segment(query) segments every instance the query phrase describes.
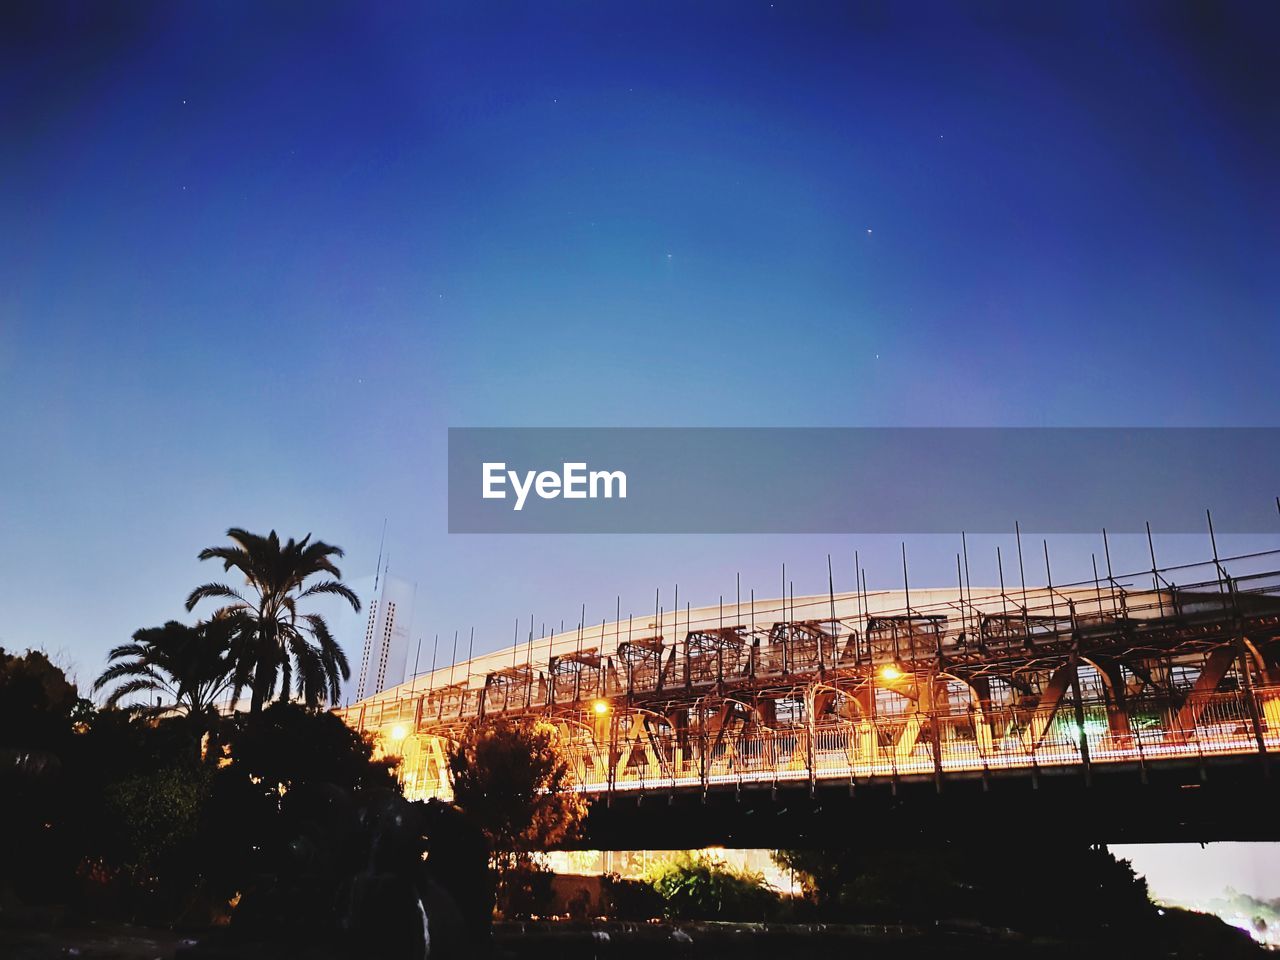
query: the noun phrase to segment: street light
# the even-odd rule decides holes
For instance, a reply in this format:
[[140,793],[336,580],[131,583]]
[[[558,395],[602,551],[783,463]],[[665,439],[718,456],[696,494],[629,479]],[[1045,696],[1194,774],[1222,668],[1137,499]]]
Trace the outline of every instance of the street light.
[[883,680],[892,682],[902,678],[903,673],[895,664],[886,664],[880,670],[880,675]]
[[610,706],[608,701],[604,699],[595,699],[592,704],[592,710],[597,716],[604,717],[610,710]]
[[408,736],[408,727],[402,723],[398,723],[392,727],[389,733],[390,740],[397,743],[402,741]]

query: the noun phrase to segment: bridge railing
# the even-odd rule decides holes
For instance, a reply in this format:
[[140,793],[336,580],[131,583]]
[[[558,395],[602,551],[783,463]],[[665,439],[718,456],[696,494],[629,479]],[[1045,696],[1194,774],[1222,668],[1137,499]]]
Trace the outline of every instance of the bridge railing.
[[[711,735],[654,735],[648,745],[661,762],[635,762],[596,772],[582,782],[585,789],[640,789],[813,780],[909,776],[1116,763],[1146,764],[1280,749],[1280,688],[1263,688],[1253,692],[1260,722],[1256,731],[1244,691],[1197,694],[1177,704],[1155,700],[1136,701],[1125,714],[1109,713],[1105,702],[1063,703],[1052,717],[1037,719],[1034,711],[1004,709],[979,718],[969,710],[951,710],[751,732],[718,742]],[[1192,726],[1179,726],[1178,717],[1195,716]],[[599,745],[616,759],[620,754],[603,744]]]

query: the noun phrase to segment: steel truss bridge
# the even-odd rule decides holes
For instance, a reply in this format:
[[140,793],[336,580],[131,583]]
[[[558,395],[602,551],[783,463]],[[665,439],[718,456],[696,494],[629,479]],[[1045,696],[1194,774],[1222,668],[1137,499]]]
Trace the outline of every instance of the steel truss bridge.
[[373,733],[381,751],[398,757],[407,796],[449,797],[447,748],[469,724],[491,717],[533,718],[556,727],[572,758],[579,789],[609,805],[664,796],[670,804],[762,791],[798,796],[909,785],[940,793],[947,782],[995,782],[1015,776],[1033,783],[1066,773],[1085,785],[1123,770],[1143,783],[1171,768],[1194,770],[1197,784],[1213,769],[1246,763],[1267,772],[1268,755],[1280,751],[1280,551],[1061,586],[976,590],[964,585],[943,589],[840,593],[664,611],[547,638],[518,639],[509,649],[437,670],[339,712],[350,725]]

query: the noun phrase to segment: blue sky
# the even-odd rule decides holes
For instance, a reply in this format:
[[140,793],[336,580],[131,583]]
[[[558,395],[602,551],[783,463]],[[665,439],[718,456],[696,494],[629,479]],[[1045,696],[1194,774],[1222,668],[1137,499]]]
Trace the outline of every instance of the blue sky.
[[[316,535],[348,548],[347,574],[372,574],[384,516],[393,574],[419,582],[419,633],[478,627],[478,651],[509,642],[512,618],[590,619],[650,605],[655,585],[705,603],[743,583],[771,594],[785,560],[800,591],[825,589],[827,551],[846,582],[858,547],[873,587],[898,584],[897,539],[836,537],[450,537],[445,533],[445,428],[465,425],[1274,425],[1280,418],[1273,363],[1280,340],[1280,194],[1273,5],[989,5],[981,6],[726,3],[306,5],[43,4],[5,12],[0,45],[0,646],[46,646],[91,680],[108,648],[137,628],[179,615],[186,592],[212,575],[194,557],[232,525]],[[911,538],[913,579],[953,582],[954,538]],[[1053,545],[1065,579],[1085,573],[1096,539],[1062,538]],[[1157,547],[1169,562],[1207,554],[1205,538],[1165,537]],[[992,537],[971,542],[975,581],[995,581]],[[1116,543],[1121,566],[1145,566],[1145,541]],[[1277,546],[1273,534],[1231,541],[1224,550]]]

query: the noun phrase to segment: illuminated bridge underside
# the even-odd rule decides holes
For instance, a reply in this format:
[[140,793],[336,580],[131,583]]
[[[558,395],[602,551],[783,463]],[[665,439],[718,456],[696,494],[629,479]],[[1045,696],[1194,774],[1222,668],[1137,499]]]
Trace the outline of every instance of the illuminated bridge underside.
[[1123,578],[1033,590],[930,590],[905,592],[852,593],[686,610],[580,630],[562,638],[537,639],[443,670],[341,711],[348,723],[375,733],[385,752],[402,754],[401,776],[410,797],[448,796],[447,747],[476,718],[533,716],[555,725],[570,749],[581,791],[611,798],[807,788],[810,794],[836,786],[933,780],[939,790],[948,778],[1029,777],[1072,771],[1084,778],[1129,764],[1142,773],[1178,762],[1200,766],[1265,759],[1280,746],[1280,572],[1235,572],[1243,565],[1271,567],[1280,557],[1270,555],[1143,575],[1157,587],[1137,588]]

